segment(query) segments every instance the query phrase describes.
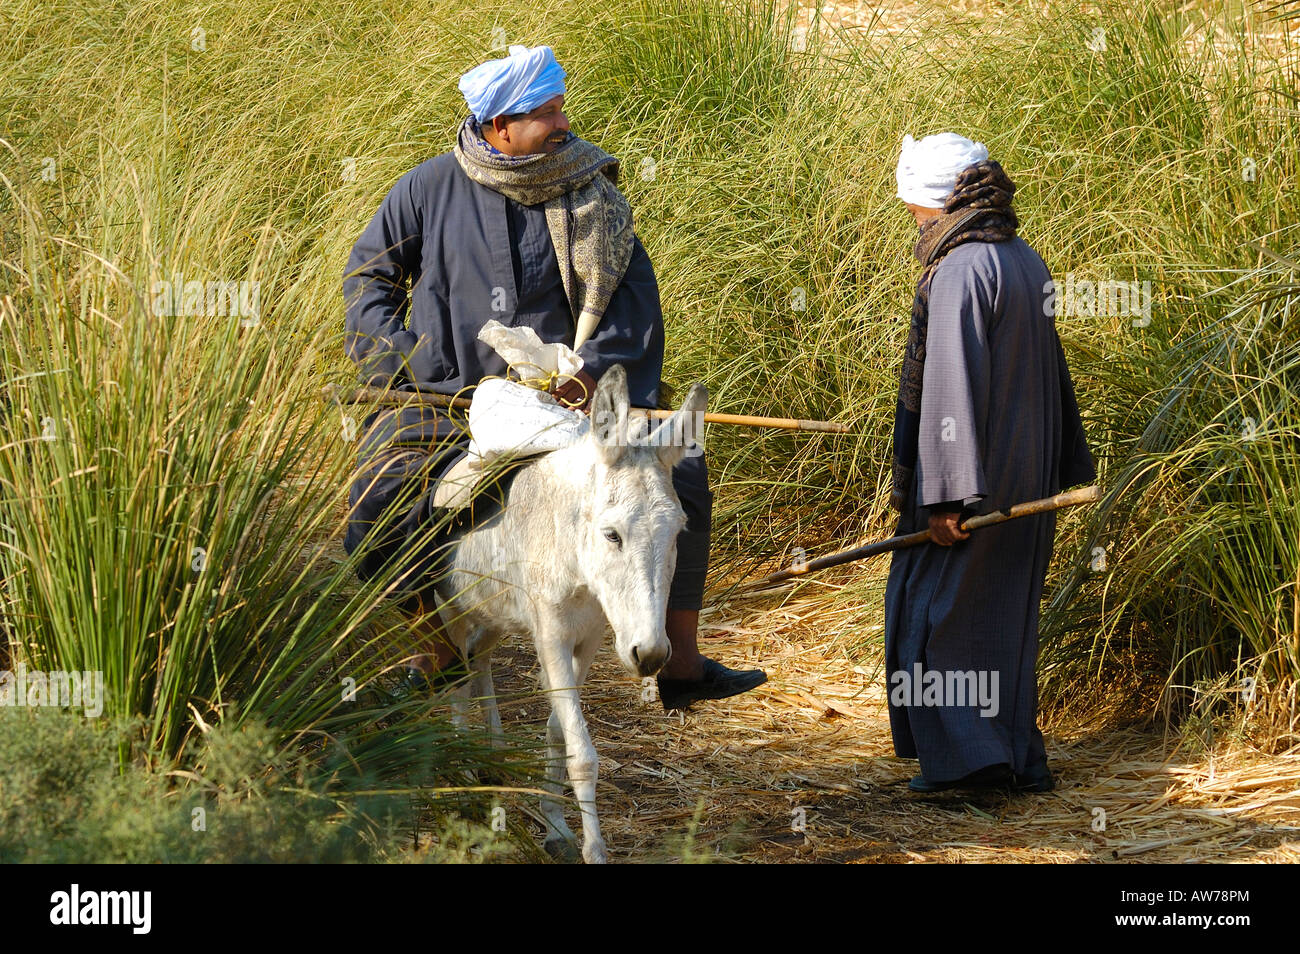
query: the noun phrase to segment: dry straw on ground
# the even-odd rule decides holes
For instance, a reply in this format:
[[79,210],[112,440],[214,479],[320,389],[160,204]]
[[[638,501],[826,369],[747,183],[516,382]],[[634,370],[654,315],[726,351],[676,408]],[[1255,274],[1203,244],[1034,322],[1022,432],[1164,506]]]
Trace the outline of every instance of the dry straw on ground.
[[[1300,862],[1300,747],[1271,757],[1239,743],[1221,743],[1200,754],[1178,753],[1176,739],[1155,727],[1115,726],[1099,715],[1084,723],[1068,712],[1043,725],[1059,789],[1046,795],[914,795],[905,786],[917,763],[893,757],[880,667],[849,659],[843,649],[867,627],[880,627],[878,589],[884,564],[871,569],[863,600],[827,604],[828,582],[705,608],[701,631],[703,651],[732,667],[761,666],[770,682],[749,695],[696,705],[684,715],[664,713],[606,650],[599,655],[584,693],[584,706],[601,760],[599,795],[603,826],[614,859],[634,862],[680,858],[685,835],[693,829],[693,854],[719,861],[818,862]],[[513,642],[500,651],[498,689],[522,692],[503,712],[508,722],[533,722],[539,735],[548,708],[543,696],[522,694],[537,683],[532,648]]]

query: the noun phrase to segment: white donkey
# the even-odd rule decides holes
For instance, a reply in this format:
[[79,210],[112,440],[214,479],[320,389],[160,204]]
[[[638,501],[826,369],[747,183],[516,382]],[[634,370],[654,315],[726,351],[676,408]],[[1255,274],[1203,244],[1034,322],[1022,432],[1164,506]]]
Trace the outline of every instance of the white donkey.
[[549,796],[541,801],[547,823],[546,850],[556,855],[576,841],[563,816],[563,782],[566,768],[582,815],[582,858],[590,864],[608,860],[595,805],[598,759],[582,712],[579,693],[609,621],[620,661],[636,677],[654,676],[672,653],[665,627],[668,590],[676,565],[676,537],[687,520],[671,482],[671,470],[685,455],[707,404],[705,386],[695,383],[680,408],[654,432],[642,438],[639,420],[630,422],[626,370],[615,364],[602,376],[591,404],[591,436],[573,446],[549,453],[516,475],[499,516],[463,535],[454,549],[451,570],[436,587],[448,635],[469,662],[474,675],[466,690],[485,704],[489,731],[497,738],[501,730],[490,670],[490,652],[505,634],[532,634],[552,709],[547,726]]

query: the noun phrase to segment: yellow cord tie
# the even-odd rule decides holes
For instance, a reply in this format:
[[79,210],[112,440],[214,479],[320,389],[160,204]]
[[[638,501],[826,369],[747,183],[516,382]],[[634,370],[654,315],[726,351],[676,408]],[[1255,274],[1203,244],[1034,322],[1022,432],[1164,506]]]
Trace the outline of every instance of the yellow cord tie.
[[[506,380],[510,380],[509,375],[513,373],[516,377],[517,382],[534,389],[550,393],[561,383],[571,380],[582,382],[583,392],[583,404],[590,398],[585,384],[576,375],[566,374],[556,371],[551,371],[544,374],[525,377],[513,363],[507,366]],[[482,379],[496,378],[501,376],[489,375]],[[527,364],[526,367],[536,368],[536,365]]]

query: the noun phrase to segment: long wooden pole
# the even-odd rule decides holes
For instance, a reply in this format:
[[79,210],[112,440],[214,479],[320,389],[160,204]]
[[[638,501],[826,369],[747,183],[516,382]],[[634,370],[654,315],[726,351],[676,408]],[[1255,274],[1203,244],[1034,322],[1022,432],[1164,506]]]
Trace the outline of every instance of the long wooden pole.
[[[399,405],[421,403],[444,407],[469,408],[471,401],[466,398],[456,398],[432,392],[402,392],[373,387],[363,387],[344,394],[336,385],[328,385],[321,390],[325,398],[350,404],[361,403],[377,403]],[[843,423],[791,418],[779,418],[706,412],[704,422],[714,423],[831,433],[849,433],[850,427]],[[641,408],[631,408],[633,412],[643,414],[653,419],[668,419],[674,412],[670,410]]]
[[[748,590],[784,582],[817,571],[868,558],[883,553],[931,542],[930,530],[893,537],[855,548],[830,554],[810,561],[795,564],[742,588]],[[1018,518],[1093,502],[1101,498],[1100,486],[1093,485],[1038,500],[1017,504],[1005,509],[971,517],[960,525],[963,531],[969,532]]]

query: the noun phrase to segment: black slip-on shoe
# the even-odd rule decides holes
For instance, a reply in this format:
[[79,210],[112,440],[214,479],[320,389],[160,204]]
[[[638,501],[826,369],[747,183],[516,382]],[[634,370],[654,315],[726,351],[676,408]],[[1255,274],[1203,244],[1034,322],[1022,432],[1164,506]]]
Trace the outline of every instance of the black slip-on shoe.
[[687,708],[692,702],[705,699],[721,699],[749,691],[766,682],[768,678],[763,670],[732,670],[705,656],[703,677],[699,680],[685,680],[661,678],[657,679],[659,696],[665,711]]
[[1053,791],[1055,787],[1055,780],[1045,761],[1028,767],[1024,773],[1017,773],[1014,777],[1012,788],[1016,793],[1043,793]]
[[911,791],[922,793],[930,793],[961,789],[989,789],[1008,788],[1013,785],[1014,777],[1008,764],[1000,763],[976,771],[956,780],[936,782],[927,779],[919,774],[910,780],[908,786]]

